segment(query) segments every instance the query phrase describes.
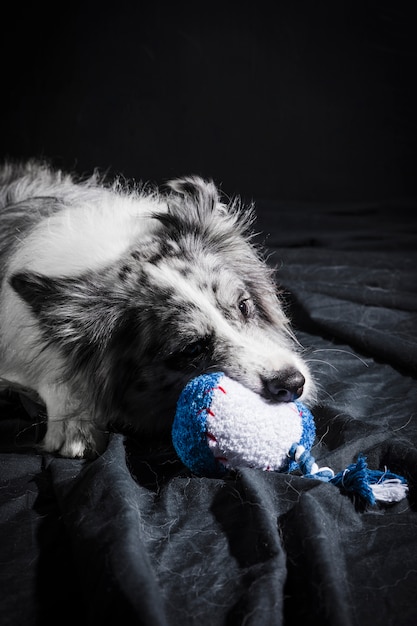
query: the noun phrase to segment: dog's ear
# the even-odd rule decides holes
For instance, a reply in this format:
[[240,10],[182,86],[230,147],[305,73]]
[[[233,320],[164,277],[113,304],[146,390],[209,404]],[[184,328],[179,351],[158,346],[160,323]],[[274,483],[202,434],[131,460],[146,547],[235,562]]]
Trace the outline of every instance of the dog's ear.
[[62,287],[59,280],[44,275],[40,275],[32,272],[22,272],[10,276],[9,283],[16,292],[31,308],[34,313],[39,316],[45,307],[51,306],[58,299],[62,296]]
[[211,212],[218,209],[224,210],[224,206],[220,202],[219,193],[216,186],[213,181],[204,179],[197,176],[190,176],[169,181],[167,184],[170,189],[179,194],[192,200],[195,205]]
[[[240,198],[236,197],[226,203],[222,201],[219,191],[213,181],[204,179],[197,176],[191,176],[170,181],[168,185],[174,193],[168,200],[169,214],[159,214],[157,219],[172,227],[177,225],[178,230],[182,230],[183,225],[188,223],[195,229],[196,225],[207,224],[215,229],[214,234],[223,238],[229,235],[242,235],[245,239],[251,236],[252,225],[254,221],[254,210],[253,205],[246,207],[242,205]],[[220,234],[219,225],[220,221],[222,225],[222,231]],[[178,196],[182,197],[181,202],[177,201]]]
[[27,304],[38,319],[40,326],[47,331],[49,340],[58,342],[68,354],[72,353],[79,363],[84,363],[89,359],[94,359],[95,347],[103,348],[111,337],[126,312],[126,306],[124,306],[119,292],[113,297],[96,277],[51,277],[26,271],[12,275],[9,280],[10,285]]

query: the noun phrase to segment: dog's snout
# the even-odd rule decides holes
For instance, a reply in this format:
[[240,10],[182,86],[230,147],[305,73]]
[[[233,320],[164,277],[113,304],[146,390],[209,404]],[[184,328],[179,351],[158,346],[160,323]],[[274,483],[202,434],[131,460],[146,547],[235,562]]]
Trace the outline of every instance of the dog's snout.
[[301,372],[295,369],[288,369],[279,373],[274,377],[264,381],[266,393],[267,393],[268,397],[278,402],[292,402],[302,395],[305,382],[305,378]]

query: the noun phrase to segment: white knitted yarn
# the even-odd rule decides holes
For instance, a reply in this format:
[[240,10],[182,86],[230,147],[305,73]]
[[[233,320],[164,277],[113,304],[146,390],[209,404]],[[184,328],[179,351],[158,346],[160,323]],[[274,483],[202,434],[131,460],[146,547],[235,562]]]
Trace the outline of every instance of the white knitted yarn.
[[300,440],[302,433],[302,420],[295,403],[271,404],[233,380],[225,377],[220,382],[220,387],[215,389],[206,422],[208,434],[208,444],[214,456],[227,467],[233,468],[245,466],[274,471],[280,470],[288,457],[288,453],[293,443]]

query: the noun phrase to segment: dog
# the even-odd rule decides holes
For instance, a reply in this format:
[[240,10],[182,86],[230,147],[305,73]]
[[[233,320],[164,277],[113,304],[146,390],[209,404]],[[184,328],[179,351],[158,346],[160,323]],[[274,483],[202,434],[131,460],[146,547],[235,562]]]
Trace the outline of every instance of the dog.
[[5,163],[0,172],[0,266],[1,270],[0,315],[0,378],[3,386],[18,389],[42,402],[47,412],[47,429],[41,449],[67,457],[90,457],[104,452],[110,427],[125,427],[151,437],[163,437],[169,432],[180,392],[189,379],[203,372],[221,370],[271,402],[287,402],[297,398],[307,402],[314,397],[314,381],[290,325],[271,269],[254,239],[254,205],[245,206],[238,197],[225,202],[214,182],[194,176],[173,180],[161,189],[149,184],[127,183],[119,177],[108,182],[96,172],[85,178],[56,169],[46,163],[33,160],[26,163]]

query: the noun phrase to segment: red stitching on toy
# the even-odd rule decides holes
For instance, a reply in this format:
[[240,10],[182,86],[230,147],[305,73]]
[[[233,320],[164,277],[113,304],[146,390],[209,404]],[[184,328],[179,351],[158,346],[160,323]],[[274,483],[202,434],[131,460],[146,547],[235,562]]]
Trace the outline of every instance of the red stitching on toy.
[[217,438],[211,433],[210,432],[206,432],[206,437],[212,441],[215,442],[217,442]]
[[206,411],[210,416],[215,417],[215,413],[209,408],[206,407],[206,408],[203,407],[197,411],[197,415],[199,415],[204,411]]
[[220,386],[213,387],[205,390],[204,393],[206,395],[216,390],[219,390],[225,394],[227,394],[227,392],[223,387],[219,385]]

